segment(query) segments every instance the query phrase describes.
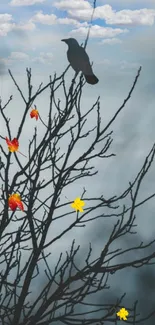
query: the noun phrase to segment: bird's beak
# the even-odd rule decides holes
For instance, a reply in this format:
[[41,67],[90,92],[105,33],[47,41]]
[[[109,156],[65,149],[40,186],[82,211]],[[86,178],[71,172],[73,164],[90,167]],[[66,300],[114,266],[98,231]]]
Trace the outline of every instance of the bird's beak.
[[64,39],[60,40],[67,43],[67,39]]

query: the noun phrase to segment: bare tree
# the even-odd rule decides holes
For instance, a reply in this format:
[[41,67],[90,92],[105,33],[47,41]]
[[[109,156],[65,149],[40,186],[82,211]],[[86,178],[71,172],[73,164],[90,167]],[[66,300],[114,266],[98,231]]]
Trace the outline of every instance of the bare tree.
[[[112,125],[129,100],[136,85],[141,71],[140,67],[130,90],[123,103],[108,123],[102,128],[100,105],[100,98],[97,98],[91,108],[81,110],[81,101],[85,86],[84,76],[75,77],[67,89],[65,82],[65,77],[67,70],[59,77],[55,74],[45,86],[40,84],[36,93],[32,93],[33,88],[31,82],[31,69],[27,69],[28,91],[27,99],[9,69],[9,73],[25,105],[25,109],[19,125],[16,138],[20,140],[25,120],[33,103],[46,89],[50,87],[50,101],[47,124],[40,118],[46,130],[38,144],[36,128],[28,148],[28,158],[23,166],[17,153],[8,152],[6,147],[0,145],[1,153],[0,177],[2,184],[1,190],[0,251],[0,319],[2,325],[48,325],[58,322],[62,324],[72,325],[105,324],[116,323],[119,319],[116,313],[123,307],[123,300],[125,293],[116,300],[112,299],[110,303],[96,304],[95,299],[97,293],[106,291],[108,287],[108,279],[122,269],[131,268],[138,268],[154,263],[154,240],[147,244],[141,243],[137,246],[126,249],[118,249],[112,250],[111,247],[118,238],[135,233],[136,208],[144,204],[155,196],[155,192],[139,202],[137,198],[143,181],[154,160],[155,148],[155,143],[147,155],[141,169],[135,178],[119,196],[105,197],[101,193],[100,197],[88,197],[85,187],[80,197],[86,204],[83,213],[73,211],[70,206],[72,202],[62,202],[67,187],[83,178],[93,177],[97,172],[92,164],[94,159],[106,159],[116,155],[109,152],[112,142]],[[99,251],[96,257],[92,259],[92,247],[90,242],[87,256],[82,267],[77,261],[80,246],[75,246],[75,240],[71,243],[69,252],[61,253],[56,262],[50,259],[48,251],[67,234],[76,227],[85,227],[89,223],[108,217],[117,217],[117,222],[112,225],[111,233],[103,249]],[[137,300],[133,307],[125,306],[129,313],[126,323],[133,324],[142,323],[155,314],[155,310],[142,319],[136,310]],[[8,204],[9,195],[19,192],[24,204],[24,212],[20,212],[20,220],[18,216],[19,212],[10,210]],[[86,147],[78,158],[74,158],[73,151],[81,139],[94,137],[91,144]],[[9,139],[12,139],[9,119],[6,115],[6,107],[10,105],[13,97],[11,96],[6,104],[0,103],[0,111],[7,129]],[[70,223],[56,236],[52,231],[53,224],[65,219],[71,215]],[[88,131],[84,130],[88,117],[96,111],[96,121],[93,128]],[[45,275],[47,281],[37,290],[35,299],[33,299],[33,281],[41,281]],[[132,251],[142,252],[142,257],[128,261],[128,254]],[[67,139],[67,151],[60,154],[61,142],[63,138]],[[63,103],[57,98],[57,92],[61,89],[63,96]],[[122,263],[115,263],[116,258],[122,255],[124,259]],[[12,163],[16,166],[16,173],[10,174]],[[129,196],[130,203],[127,207],[123,201]],[[146,247],[152,247],[151,255],[145,252]],[[47,237],[51,230],[53,237]],[[44,175],[47,169],[48,177]]]

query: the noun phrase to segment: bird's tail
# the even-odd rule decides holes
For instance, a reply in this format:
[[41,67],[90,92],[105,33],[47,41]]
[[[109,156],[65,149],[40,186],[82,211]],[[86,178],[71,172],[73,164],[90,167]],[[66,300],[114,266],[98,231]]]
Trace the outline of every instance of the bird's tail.
[[93,85],[94,84],[98,83],[99,79],[93,74],[91,75],[85,75],[86,82]]

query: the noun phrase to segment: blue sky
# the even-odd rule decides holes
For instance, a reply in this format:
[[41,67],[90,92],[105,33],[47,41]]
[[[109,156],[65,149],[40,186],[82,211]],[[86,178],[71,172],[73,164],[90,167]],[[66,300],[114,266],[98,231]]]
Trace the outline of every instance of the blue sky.
[[[62,36],[70,36],[75,37],[81,42],[85,37],[87,31],[91,9],[92,1],[80,0],[65,1],[35,0],[19,0],[5,1],[1,0],[0,13],[0,36],[3,41],[0,48],[0,54],[1,60],[7,67],[12,65],[16,66],[17,63],[21,65],[25,63],[35,65],[35,62],[41,62],[40,70],[42,65],[51,63],[51,56],[53,57],[53,62],[56,64],[57,55],[53,47],[63,49],[63,45],[60,41]],[[116,61],[124,57],[134,64],[136,54],[134,48],[130,49],[126,51],[127,42],[136,37],[140,37],[150,32],[154,31],[155,7],[155,0],[140,1],[138,0],[136,2],[132,0],[125,1],[113,0],[107,2],[99,0],[96,6],[96,16],[93,22],[92,33],[90,36],[89,46],[98,47],[102,42],[102,53],[104,50],[104,56],[107,60],[107,55],[111,58],[115,57]],[[43,58],[42,49],[46,52],[51,53],[51,55]],[[138,53],[139,61],[141,58],[140,52]],[[61,21],[64,17],[66,21]]]

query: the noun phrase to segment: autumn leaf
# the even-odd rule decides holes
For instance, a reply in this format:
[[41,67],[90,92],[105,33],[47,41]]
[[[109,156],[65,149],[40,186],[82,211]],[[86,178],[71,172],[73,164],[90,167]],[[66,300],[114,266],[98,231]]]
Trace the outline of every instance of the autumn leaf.
[[8,146],[8,150],[11,152],[14,152],[18,150],[19,146],[19,144],[18,139],[14,138],[12,141],[10,140],[6,137],[6,142]]
[[71,205],[71,207],[77,211],[83,212],[84,211],[82,207],[85,206],[85,202],[83,201],[78,197],[77,197]]
[[32,111],[30,113],[30,117],[33,118],[34,118],[35,116],[36,120],[38,120],[39,114],[39,113],[37,109],[32,109]]
[[125,317],[129,315],[129,313],[125,308],[121,308],[119,312],[117,312],[117,316],[120,317],[120,321],[121,319],[126,320],[128,319]]
[[8,201],[9,206],[12,211],[15,211],[17,207],[21,210],[24,211],[24,207],[22,202],[21,199],[20,195],[16,193],[11,195],[10,194]]
[[12,141],[10,140],[6,137],[5,140],[6,138],[6,142],[8,146],[8,150],[11,152],[15,152],[18,151],[18,154],[19,153],[24,156],[27,157],[19,151],[18,150],[19,146],[19,143],[17,138],[14,138]]

